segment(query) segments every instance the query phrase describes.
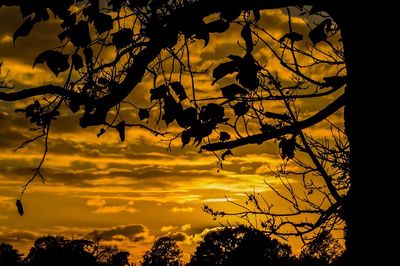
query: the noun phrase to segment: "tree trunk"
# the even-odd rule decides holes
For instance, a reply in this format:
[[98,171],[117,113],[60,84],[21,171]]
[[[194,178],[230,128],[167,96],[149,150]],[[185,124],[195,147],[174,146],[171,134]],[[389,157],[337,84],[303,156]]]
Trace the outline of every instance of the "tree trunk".
[[344,216],[347,225],[346,234],[346,248],[345,265],[390,265],[390,257],[397,253],[391,253],[387,239],[391,237],[396,227],[391,225],[389,216],[396,208],[390,212],[386,212],[390,205],[391,191],[394,187],[390,178],[391,170],[390,161],[394,159],[393,155],[387,155],[388,148],[397,152],[393,145],[396,141],[392,130],[395,120],[393,116],[396,96],[392,95],[392,87],[386,87],[389,79],[389,72],[384,72],[389,68],[388,59],[396,52],[390,50],[389,41],[385,35],[381,36],[386,27],[387,20],[381,18],[387,13],[376,10],[377,6],[366,3],[352,7],[350,2],[344,3],[338,0],[339,4],[335,5],[330,12],[332,16],[339,25],[341,31],[347,65],[348,85],[346,89],[346,101],[344,117],[345,121],[345,129],[349,139],[351,154],[351,188],[345,203]]

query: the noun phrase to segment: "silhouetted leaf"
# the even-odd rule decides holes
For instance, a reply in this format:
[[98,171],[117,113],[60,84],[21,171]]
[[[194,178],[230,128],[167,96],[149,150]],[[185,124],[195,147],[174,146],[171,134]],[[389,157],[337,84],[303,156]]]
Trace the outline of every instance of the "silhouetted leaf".
[[148,110],[146,109],[141,109],[143,108],[139,109],[138,115],[140,119],[141,120],[142,120],[146,119],[150,117],[150,114]]
[[33,29],[34,23],[30,16],[28,17],[19,28],[15,31],[13,35],[13,40],[15,44],[16,39],[19,37],[27,36],[31,31]]
[[205,43],[204,46],[205,47],[208,45],[210,37],[210,34],[208,30],[207,31],[205,27],[201,27],[203,28],[200,28],[200,30],[198,30],[194,36],[195,38],[200,40],[204,40]]
[[151,101],[155,100],[159,100],[166,97],[167,91],[168,91],[168,87],[164,84],[161,85],[155,88],[150,90],[151,97],[150,98]]
[[242,86],[250,90],[256,90],[259,84],[259,80],[257,76],[258,72],[261,68],[256,64],[256,62],[251,54],[252,53],[247,53],[243,59],[240,63],[238,75],[237,74],[236,78]]
[[220,14],[220,18],[223,19],[228,22],[231,22],[238,18],[241,14],[241,10],[240,9],[236,9],[226,8]]
[[332,87],[333,88],[340,88],[346,84],[347,82],[347,77],[345,76],[332,76],[330,77],[324,77],[324,79],[328,86]]
[[229,22],[227,22],[221,19],[222,20],[217,20],[206,24],[206,29],[207,27],[208,32],[215,33],[222,33],[228,30],[230,25]]
[[88,23],[87,21],[79,21],[76,25],[67,30],[67,35],[75,47],[85,47],[91,43],[91,39],[89,30]]
[[279,146],[281,154],[282,159],[287,159],[285,158],[292,159],[293,159],[295,154],[295,137],[288,139],[285,138],[280,141]]
[[231,84],[222,88],[221,89],[222,94],[225,98],[229,99],[233,99],[236,95],[241,94],[241,95],[248,94],[248,91],[244,88],[239,85],[235,84]]
[[232,155],[233,157],[233,154],[231,150],[229,149],[227,150],[221,155],[221,159],[224,160],[225,160],[225,157],[229,155]]
[[282,36],[279,40],[279,42],[283,43],[286,39],[288,39],[292,42],[300,41],[303,40],[303,36],[300,34],[296,32],[289,32]]
[[226,141],[230,139],[230,134],[224,131],[221,131],[220,134],[219,140],[222,141]]
[[171,82],[170,85],[174,92],[175,92],[179,99],[179,101],[182,101],[188,98],[184,88],[182,84],[179,82]]
[[111,16],[106,14],[100,13],[94,20],[94,25],[98,33],[101,34],[108,31],[113,29],[113,21]]
[[16,206],[19,214],[21,217],[24,213],[24,211],[23,206],[21,200],[18,199],[16,202]]
[[241,37],[245,40],[246,46],[246,51],[247,53],[251,53],[252,52],[254,47],[252,37],[250,25],[251,24],[247,23],[243,27],[241,31]]
[[41,64],[46,63],[46,64],[49,68],[57,77],[59,73],[60,73],[68,69],[69,68],[69,64],[68,59],[69,59],[69,55],[65,55],[58,51],[48,50],[47,50],[38,55],[34,62],[33,66],[34,68],[36,64]]
[[127,28],[123,28],[117,32],[112,34],[112,41],[114,45],[117,49],[121,49],[131,44],[133,39],[133,32],[131,29]]
[[210,121],[215,122],[217,123],[222,121],[225,114],[224,112],[224,108],[217,104],[211,103],[204,106],[202,107],[199,116],[200,120],[204,122]]
[[72,57],[72,63],[76,71],[77,70],[78,70],[82,68],[83,66],[83,60],[81,56],[77,54],[73,54]]
[[123,0],[109,0],[108,5],[109,6],[111,6],[113,11],[116,11],[120,9],[123,3]]
[[98,138],[103,135],[103,134],[107,131],[103,128],[102,127],[97,135]]
[[181,104],[177,103],[174,98],[170,95],[166,95],[168,96],[164,97],[164,107],[163,105],[164,113],[162,117],[162,118],[165,122],[167,125],[174,121],[180,112],[182,112],[182,108]]
[[330,19],[326,19],[323,21],[318,25],[310,31],[308,36],[314,45],[315,45],[320,42],[326,40],[327,36],[328,37],[327,33],[330,32],[331,28],[332,22]]
[[196,121],[197,123],[197,112],[195,108],[194,107],[190,107],[186,109],[179,113],[178,113],[176,118],[177,122],[180,127],[185,128],[192,126]]
[[213,84],[217,81],[229,74],[231,74],[237,71],[238,69],[238,65],[236,61],[230,61],[228,62],[222,63],[216,67],[213,71],[213,76],[215,80],[211,83]]
[[120,123],[116,125],[115,129],[118,131],[121,142],[124,142],[125,140],[125,125],[126,127],[125,121],[121,121]]
[[185,130],[181,133],[182,147],[182,148],[190,142],[191,136],[190,130]]
[[249,108],[248,104],[245,102],[240,102],[236,103],[233,107],[233,108],[235,115],[239,116],[243,116],[244,115],[248,112]]

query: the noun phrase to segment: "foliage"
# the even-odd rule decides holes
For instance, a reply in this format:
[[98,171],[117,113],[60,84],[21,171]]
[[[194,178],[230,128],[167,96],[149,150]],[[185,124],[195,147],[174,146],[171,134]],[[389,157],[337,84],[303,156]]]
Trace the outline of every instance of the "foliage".
[[17,251],[19,250],[14,249],[12,245],[5,243],[0,243],[0,265],[11,266],[16,266],[21,265],[21,259],[22,255]]
[[153,247],[144,254],[142,264],[144,266],[178,266],[182,265],[181,256],[182,258],[182,252],[177,245],[175,240],[174,240],[169,237],[165,236],[159,238],[154,242]]
[[290,246],[281,243],[276,240],[269,237],[262,232],[250,227],[241,225],[236,227],[224,227],[221,229],[211,231],[207,233],[197,247],[195,252],[187,266],[206,265],[281,265],[288,265],[291,261],[291,250]]

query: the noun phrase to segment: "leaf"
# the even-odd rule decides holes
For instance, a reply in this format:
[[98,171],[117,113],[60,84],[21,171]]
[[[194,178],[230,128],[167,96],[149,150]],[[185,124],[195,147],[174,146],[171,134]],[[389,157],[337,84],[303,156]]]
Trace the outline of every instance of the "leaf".
[[14,32],[13,36],[13,40],[14,44],[15,42],[18,37],[22,37],[26,36],[30,33],[33,28],[34,24],[34,21],[30,18],[32,17],[28,17],[18,29]]
[[220,19],[206,24],[206,29],[207,27],[208,32],[215,33],[222,33],[228,30],[230,26],[229,22],[223,21],[225,20]]
[[88,23],[87,21],[80,21],[75,25],[67,30],[67,35],[70,39],[72,43],[75,47],[85,47],[91,43],[91,39],[89,30]]
[[77,70],[78,70],[82,68],[83,66],[83,60],[81,56],[77,54],[73,54],[72,57],[72,63],[76,71]]
[[280,43],[282,43],[287,39],[288,39],[292,42],[294,43],[294,42],[303,40],[303,36],[300,34],[296,32],[289,32],[282,36],[279,40]]
[[246,95],[244,94],[248,94],[248,91],[244,88],[234,83],[226,86],[222,88],[221,89],[222,94],[225,98],[230,99],[234,99],[235,96],[239,94]]
[[238,18],[241,14],[241,10],[240,9],[236,9],[226,8],[225,10],[220,13],[220,18],[228,22],[231,22]]
[[133,32],[131,29],[127,28],[123,28],[117,32],[112,34],[112,42],[113,44],[118,50],[123,48],[131,44],[133,39]]
[[179,101],[182,101],[188,98],[184,88],[182,84],[179,82],[171,82],[170,85],[174,92],[175,92],[179,99]]
[[331,28],[332,22],[330,19],[326,19],[323,21],[318,25],[310,31],[308,36],[313,44],[314,46],[318,43],[327,39],[328,36],[327,33],[330,32]]
[[21,216],[23,216],[24,212],[23,206],[21,200],[18,199],[16,202],[16,206],[19,214]]
[[176,102],[174,98],[170,95],[167,95],[164,99],[164,107],[163,105],[164,113],[162,117],[162,118],[165,122],[167,125],[174,121],[180,112],[182,112],[182,105]]
[[103,134],[107,131],[103,128],[102,127],[97,135],[98,138],[103,135]]
[[210,37],[210,35],[209,31],[208,31],[204,28],[200,29],[202,30],[198,30],[194,36],[195,38],[200,40],[204,40],[205,44],[204,45],[205,48],[208,45]]
[[280,141],[279,146],[281,153],[282,160],[283,159],[293,159],[295,154],[295,139],[294,135],[291,139],[287,139],[285,138]]
[[191,135],[191,134],[190,130],[185,130],[181,133],[182,147],[182,148],[189,143],[190,143]]
[[34,62],[33,66],[34,68],[36,64],[41,64],[46,63],[46,64],[49,68],[57,77],[59,73],[60,73],[67,70],[69,68],[69,64],[68,59],[69,59],[69,55],[65,55],[59,51],[47,50],[38,55]]
[[124,0],[109,0],[108,5],[109,6],[111,6],[113,11],[117,11],[118,10],[122,7],[123,1]]
[[221,106],[217,104],[211,103],[204,106],[202,107],[199,116],[200,120],[204,122],[211,121],[215,123],[221,122],[222,121],[225,114],[224,111],[224,107]]
[[160,100],[166,97],[168,89],[168,87],[164,84],[161,85],[155,88],[150,90],[150,95],[151,93],[150,99],[151,101],[156,100]]
[[197,112],[195,108],[194,107],[190,107],[186,109],[179,113],[178,114],[176,118],[178,125],[182,128],[186,128],[191,126],[195,123],[197,122]]
[[150,117],[150,114],[148,110],[146,109],[144,109],[140,108],[138,114],[140,120],[142,120],[146,119]]
[[223,63],[222,63],[215,68],[214,68],[213,72],[213,76],[215,80],[212,82],[212,86],[213,85],[219,80],[226,76],[226,75],[231,74],[237,71],[238,69],[238,65],[236,61],[231,61]]
[[251,30],[250,25],[249,23],[246,23],[245,26],[243,26],[241,33],[241,37],[245,40],[246,46],[246,53],[250,53],[252,52],[254,47],[253,43]]
[[239,116],[243,116],[244,115],[249,111],[249,107],[246,102],[240,102],[236,103],[233,107],[233,108],[235,115]]
[[222,141],[226,141],[230,139],[230,134],[224,131],[221,131],[220,134],[219,140]]
[[121,142],[124,142],[125,140],[125,125],[126,127],[125,121],[121,121],[120,123],[116,125],[115,129],[118,131]]
[[240,61],[238,76],[237,74],[236,78],[242,86],[250,90],[256,90],[259,84],[258,73],[258,72],[261,68],[256,64],[256,62],[251,53],[247,53],[241,62]]
[[229,149],[227,150],[221,155],[221,159],[224,160],[225,160],[225,157],[229,155],[232,155],[233,157],[233,154],[231,150]]
[[101,34],[105,32],[109,31],[113,29],[113,20],[111,16],[106,14],[100,13],[94,20],[94,25],[98,33]]

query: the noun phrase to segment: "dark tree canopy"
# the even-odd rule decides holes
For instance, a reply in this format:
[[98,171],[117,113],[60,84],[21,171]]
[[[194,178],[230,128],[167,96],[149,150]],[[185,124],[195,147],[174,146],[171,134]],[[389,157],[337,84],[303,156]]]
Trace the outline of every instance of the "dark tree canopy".
[[17,251],[19,250],[14,249],[12,245],[5,243],[0,243],[0,265],[12,266],[16,266],[20,265],[22,255]]
[[212,265],[288,265],[292,262],[291,253],[291,247],[267,236],[259,230],[241,225],[237,227],[226,227],[207,233],[197,247],[195,252],[188,264],[189,266]]
[[161,237],[157,239],[154,243],[152,248],[146,252],[143,256],[142,265],[145,266],[179,266],[183,264],[181,260],[182,256],[182,251],[176,243],[176,241],[169,237],[165,236],[166,237]]

